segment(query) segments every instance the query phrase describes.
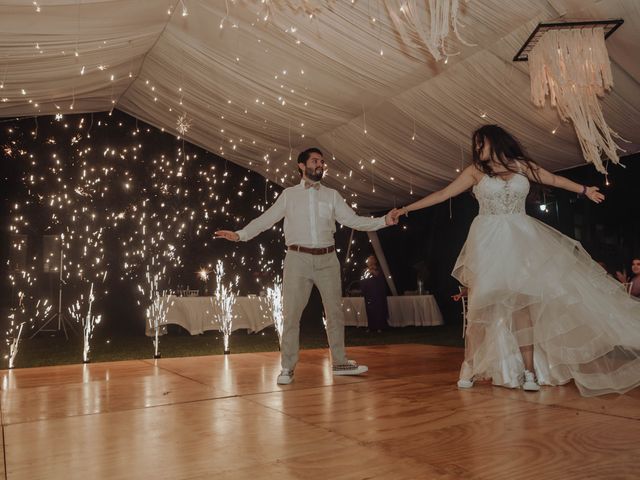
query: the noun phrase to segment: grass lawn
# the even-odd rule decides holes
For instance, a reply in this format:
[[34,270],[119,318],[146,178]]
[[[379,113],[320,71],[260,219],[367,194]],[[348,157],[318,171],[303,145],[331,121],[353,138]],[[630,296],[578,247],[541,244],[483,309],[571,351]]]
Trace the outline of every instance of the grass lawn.
[[[461,327],[457,323],[433,327],[413,327],[395,328],[381,332],[367,332],[366,328],[346,327],[346,346],[413,343],[453,346],[465,346],[460,334]],[[82,363],[82,338],[72,334],[68,340],[62,335],[49,336],[42,334],[33,339],[25,338],[21,340],[14,367],[19,368],[78,363]],[[118,334],[108,335],[97,331],[91,343],[91,363],[135,359],[148,359],[153,357],[154,348],[151,337]],[[176,330],[170,330],[168,335],[160,337],[160,352],[163,358],[223,354],[223,343],[221,334],[214,331],[201,335],[191,336]],[[271,326],[260,332],[251,334],[243,330],[234,331],[230,339],[231,354],[253,352],[278,351],[277,335]],[[322,348],[328,347],[324,330],[317,328],[307,328],[303,325],[300,342],[301,349]],[[7,368],[8,360],[4,359],[3,368]]]

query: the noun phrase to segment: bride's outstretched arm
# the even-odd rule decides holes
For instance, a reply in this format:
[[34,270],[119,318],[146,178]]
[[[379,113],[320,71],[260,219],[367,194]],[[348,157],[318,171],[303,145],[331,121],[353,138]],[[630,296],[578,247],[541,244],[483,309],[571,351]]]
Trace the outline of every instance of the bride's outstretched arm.
[[465,191],[472,187],[476,183],[477,178],[480,173],[474,166],[469,166],[452,182],[446,187],[402,208],[397,210],[398,215],[408,214],[408,212],[417,210],[431,206],[440,203]]
[[543,184],[559,188],[585,196],[595,203],[600,203],[606,198],[603,194],[599,192],[599,188],[595,186],[591,186],[581,185],[566,178],[552,173],[539,166],[535,166],[536,170],[533,179],[530,171],[528,176],[533,180],[539,181]]

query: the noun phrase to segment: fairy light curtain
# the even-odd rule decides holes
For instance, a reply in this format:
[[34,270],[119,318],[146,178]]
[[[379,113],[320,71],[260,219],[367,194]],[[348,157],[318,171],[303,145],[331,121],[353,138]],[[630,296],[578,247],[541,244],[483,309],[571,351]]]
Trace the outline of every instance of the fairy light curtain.
[[593,164],[600,173],[607,173],[602,161],[603,153],[614,163],[619,163],[618,149],[624,151],[615,141],[621,137],[610,128],[604,117],[599,99],[612,89],[613,83],[610,61],[605,43],[605,35],[603,27],[579,28],[555,29],[546,31],[529,54],[529,65],[531,80],[531,97],[534,104],[539,107],[545,106],[547,96],[551,105],[557,108],[558,114],[563,121],[572,121],[585,160]]
[[[509,128],[544,167],[552,171],[584,164],[573,129],[559,121],[556,109],[536,107],[531,101],[528,66],[510,61],[536,24],[563,16],[578,18],[625,18],[625,25],[607,42],[616,88],[601,100],[608,124],[628,140],[640,145],[640,71],[634,50],[640,43],[640,4],[635,0],[509,0],[474,0],[442,3],[441,14],[429,8],[429,0],[407,1],[407,18],[400,10],[400,0],[218,0],[83,1],[79,0],[5,0],[0,7],[0,118],[120,110],[265,176],[270,181],[288,187],[298,181],[294,157],[302,148],[317,145],[326,153],[329,167],[326,182],[363,211],[384,210],[445,186],[470,160],[470,133],[482,123],[499,123]],[[419,24],[430,38],[433,12],[443,28],[448,15],[449,34],[443,52],[434,40],[434,51],[440,51],[440,62],[431,55],[411,25]],[[406,37],[406,42],[388,11],[394,11]],[[466,41],[479,45],[468,48],[456,37],[456,28]]]

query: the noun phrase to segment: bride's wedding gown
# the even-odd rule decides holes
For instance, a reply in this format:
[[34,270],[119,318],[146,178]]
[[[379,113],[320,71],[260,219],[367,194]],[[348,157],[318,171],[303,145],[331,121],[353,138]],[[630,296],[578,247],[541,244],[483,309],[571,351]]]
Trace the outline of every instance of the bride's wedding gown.
[[514,388],[521,384],[524,366],[519,346],[534,345],[534,368],[540,385],[562,385],[573,379],[582,394],[586,396],[628,391],[640,384],[640,303],[627,295],[621,284],[612,279],[586,252],[581,244],[539,221],[525,214],[525,202],[530,186],[526,175],[516,174],[508,179],[485,176],[473,189],[481,210],[472,223],[468,237],[453,270],[453,276],[469,288],[468,320],[465,357],[460,378],[491,379],[493,384]]

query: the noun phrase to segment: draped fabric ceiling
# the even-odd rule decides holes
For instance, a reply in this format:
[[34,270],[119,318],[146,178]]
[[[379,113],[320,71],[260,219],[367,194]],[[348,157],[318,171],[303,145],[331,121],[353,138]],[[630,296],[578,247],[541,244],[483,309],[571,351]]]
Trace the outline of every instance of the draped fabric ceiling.
[[184,114],[190,124],[184,138],[287,187],[297,181],[295,157],[304,146],[322,147],[329,166],[327,184],[344,190],[346,199],[364,209],[384,209],[445,186],[470,159],[470,133],[487,121],[504,125],[522,141],[533,158],[552,171],[584,164],[572,125],[561,123],[554,108],[535,108],[530,99],[528,63],[510,61],[538,23],[566,19],[597,19],[624,18],[625,24],[607,41],[615,88],[602,99],[605,117],[611,128],[632,142],[630,152],[640,145],[640,64],[637,60],[640,41],[640,2],[634,0],[472,0],[461,5],[461,37],[477,46],[464,46],[453,35],[448,42],[447,53],[459,53],[437,63],[418,42],[405,43],[395,30],[387,10],[393,2],[358,0],[315,1],[322,6],[311,15],[295,7],[303,0],[139,0],[4,0],[0,5],[0,117],[120,110],[178,136],[177,119]]

